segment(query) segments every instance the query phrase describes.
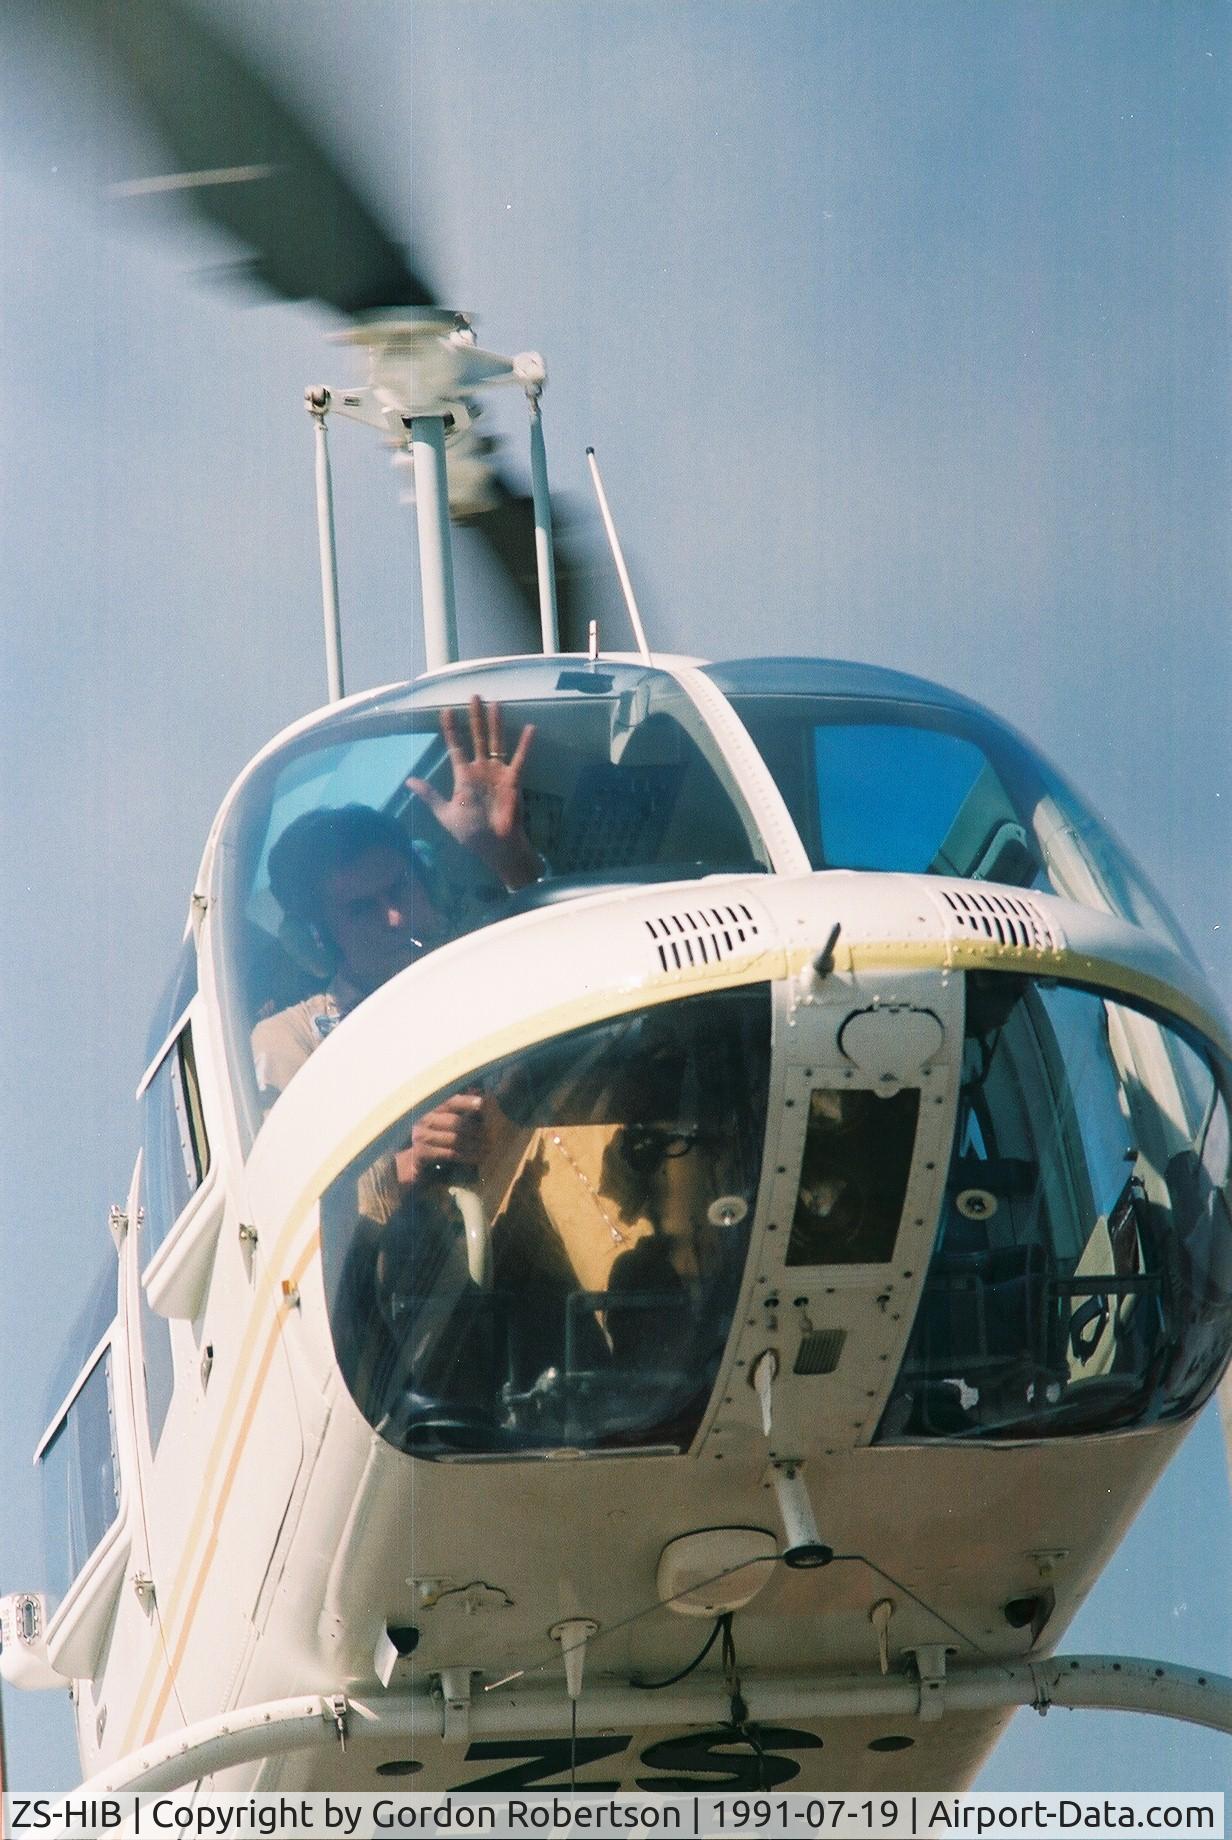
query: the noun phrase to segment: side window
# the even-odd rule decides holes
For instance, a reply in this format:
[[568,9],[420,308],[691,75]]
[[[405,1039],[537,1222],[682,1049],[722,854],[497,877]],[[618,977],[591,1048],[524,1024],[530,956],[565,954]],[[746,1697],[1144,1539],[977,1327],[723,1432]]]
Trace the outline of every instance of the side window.
[[209,1147],[206,1135],[190,1027],[186,1025],[144,1085],[144,1162],[145,1218],[143,1228],[142,1265],[144,1269],[202,1183],[209,1169]]
[[147,1068],[198,991],[198,970],[195,944],[191,936],[184,941],[172,975],[161,993],[149,1026],[143,1063]]
[[[146,1082],[143,1090],[144,1146],[139,1247],[143,1273],[171,1229],[201,1185],[209,1169],[209,1148],[204,1123],[190,1027],[186,1025]],[[143,1284],[140,1288],[142,1347],[151,1449],[156,1452],[175,1385],[170,1323],[150,1307]]]
[[38,1454],[42,1486],[48,1590],[53,1597],[62,1599],[117,1517],[120,1499],[112,1373],[112,1352],[108,1346],[94,1364]]

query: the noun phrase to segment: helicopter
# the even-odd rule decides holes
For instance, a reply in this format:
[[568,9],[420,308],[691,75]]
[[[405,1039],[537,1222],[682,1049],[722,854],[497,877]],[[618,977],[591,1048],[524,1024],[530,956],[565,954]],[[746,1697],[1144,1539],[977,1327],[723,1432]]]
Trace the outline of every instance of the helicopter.
[[[1225,1025],[1151,890],[1090,813],[1027,745],[966,701],[901,675],[792,660],[713,665],[598,648],[465,665],[307,717],[259,756],[228,797],[201,864],[182,961],[154,1028],[140,1099],[149,1127],[102,1302],[73,1344],[37,1455],[70,1541],[51,1591],[8,1600],[5,1665],[29,1680],[72,1680],[87,1772],[251,1706],[246,1746],[290,1695],[287,1723],[321,1740],[262,1766],[261,1785],[406,1781],[416,1787],[577,1782],[951,1783],[969,1773],[1004,1717],[982,1664],[1012,1666],[1059,1630],[1227,1355]],[[401,825],[464,925],[347,1014],[266,1113],[252,1050],[257,1029],[325,976],[285,933],[269,862],[299,815],[360,803]],[[478,1085],[503,1122],[500,1157],[437,1195],[452,1245],[441,1282],[380,1270],[356,1197],[422,1117]],[[524,823],[543,873],[517,890],[478,881],[406,786],[409,776],[446,798],[453,764],[442,717],[477,695],[525,735]],[[644,1697],[725,1616],[730,1657],[674,1698]],[[988,1504],[1004,1489],[1023,1525],[1013,1552],[987,1544]],[[1073,1499],[1076,1451],[1100,1502]],[[486,989],[498,940],[510,988]],[[752,1717],[728,1718],[737,1676]],[[1033,1477],[1026,1513],[1009,1464]],[[210,1770],[251,1764],[223,1746]]]

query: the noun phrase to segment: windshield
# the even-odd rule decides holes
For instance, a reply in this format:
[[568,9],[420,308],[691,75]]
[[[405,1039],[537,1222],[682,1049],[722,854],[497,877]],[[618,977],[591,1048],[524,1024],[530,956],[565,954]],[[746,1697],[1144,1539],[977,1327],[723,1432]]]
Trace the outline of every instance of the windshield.
[[744,661],[706,668],[741,718],[780,788],[815,869],[885,870],[959,877],[1040,889],[1130,920],[1190,955],[1178,926],[1124,849],[1056,772],[1011,729],[968,701],[931,684],[887,671],[806,659]]
[[[729,1331],[751,1229],[764,1144],[770,1042],[767,985],[657,1006],[565,1035],[484,1068],[456,1089],[436,1095],[367,1148],[322,1197],[321,1227],[329,1315],[340,1366],[358,1406],[386,1440],[416,1456],[494,1456],[563,1450],[687,1448],[698,1428]],[[455,1161],[434,1162],[434,1152],[453,1144]]]
[[557,659],[486,665],[369,698],[286,744],[258,767],[236,803],[223,842],[224,984],[239,1088],[248,1091],[253,1129],[316,1046],[378,985],[432,948],[529,905],[604,886],[767,869],[769,860],[739,791],[696,708],[670,675],[636,666]]
[[930,1438],[1028,1438],[1126,1428],[1182,1416],[1202,1402],[1216,1383],[1232,1344],[1232,1218],[1229,1213],[1229,1133],[1226,1103],[1205,1052],[1156,1019],[1091,992],[1002,973],[969,974],[961,1097],[940,1229],[905,1361],[879,1431],[879,1441],[912,1442]]

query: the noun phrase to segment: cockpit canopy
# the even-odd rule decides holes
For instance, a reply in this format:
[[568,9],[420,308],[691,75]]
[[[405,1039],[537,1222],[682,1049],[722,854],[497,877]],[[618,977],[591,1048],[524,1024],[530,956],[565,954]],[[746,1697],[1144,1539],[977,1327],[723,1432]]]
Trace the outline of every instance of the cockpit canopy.
[[[360,806],[380,812],[402,829],[412,848],[420,881],[451,937],[503,918],[528,898],[511,894],[451,838],[406,783],[411,776],[448,795],[453,774],[441,729],[442,710],[463,711],[475,693],[501,706],[508,752],[528,724],[535,729],[521,790],[523,824],[544,869],[534,900],[626,882],[690,879],[704,874],[764,872],[772,865],[740,790],[704,720],[676,680],[666,672],[620,663],[533,659],[486,665],[371,697],[288,742],[261,765],[245,788],[228,831],[227,955],[235,1040],[246,1044],[259,1023],[327,990],[335,970],[328,941],[288,922],[270,888],[269,855],[291,824],[313,810]],[[249,1087],[253,1070],[240,1068]]]
[[[365,986],[409,972],[399,1001],[416,1002],[414,957],[547,902],[644,883],[816,872],[799,894],[829,908],[852,872],[938,877],[1044,891],[1110,914],[1184,949],[1167,912],[1099,821],[1020,736],[966,700],[896,673],[796,659],[704,667],[545,657],[477,665],[358,699],[284,737],[245,776],[222,827],[211,894],[211,932],[236,1096],[249,1141],[298,1067],[365,997],[326,915],[291,900],[284,872],[290,837],[350,826],[388,841],[415,953]],[[387,1441],[415,1455],[470,1461],[557,1451],[684,1450],[697,1438],[734,1324],[775,1121],[777,976],[758,960],[748,987],[691,994],[658,987],[590,1012],[585,1028],[529,1034],[507,1059],[477,1063],[371,1140],[321,1194],[321,1243],[334,1349],[355,1402]],[[964,973],[961,1093],[944,1198],[905,1358],[884,1399],[875,1441],[1029,1439],[1140,1426],[1186,1415],[1215,1384],[1232,1331],[1228,1120],[1224,1066],[1180,1019],[1005,963]],[[889,1101],[860,1085],[815,1090],[784,1267],[875,1269],[892,1261],[923,1136],[921,1094],[908,1084]],[[525,761],[518,802],[530,876],[496,876],[433,815],[465,776],[446,712],[472,733],[467,763]],[[483,1129],[462,1154],[457,1115],[483,1112]],[[911,890],[869,883],[849,894],[901,902]],[[492,976],[517,975],[493,943]]]
[[746,726],[789,808],[813,868],[896,871],[949,876],[1039,889],[1117,915],[1174,945],[1184,945],[1175,922],[1121,845],[1055,770],[1016,732],[973,702],[921,679],[879,668],[803,658],[742,660],[704,668]]
[[[337,989],[338,952],[324,930],[283,912],[270,887],[270,856],[290,827],[310,813],[355,808],[379,815],[412,854],[416,887],[436,918],[423,949],[536,904],[611,886],[798,867],[936,874],[1042,889],[1120,916],[1178,945],[1177,928],[1132,862],[1061,778],[1017,735],[971,702],[916,679],[871,668],[801,659],[755,660],[705,667],[761,755],[737,770],[729,737],[671,670],[609,660],[532,658],[477,665],[356,700],[272,749],[248,777],[231,811],[219,853],[222,972],[236,1089],[251,1137],[288,1077],[357,999]],[[444,710],[463,711],[474,694],[501,708],[508,751],[529,724],[534,730],[521,788],[522,821],[543,870],[539,884],[512,894],[446,833],[408,779],[449,794],[453,772],[440,725]],[[785,803],[802,849],[791,863],[778,859],[753,814],[765,806],[769,775]]]

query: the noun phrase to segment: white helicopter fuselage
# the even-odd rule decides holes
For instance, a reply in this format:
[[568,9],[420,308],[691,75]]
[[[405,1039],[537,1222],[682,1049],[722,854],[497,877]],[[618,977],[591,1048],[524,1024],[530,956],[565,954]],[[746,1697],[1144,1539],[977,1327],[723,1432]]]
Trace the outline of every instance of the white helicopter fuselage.
[[[350,1741],[217,1752],[218,1787],[468,1788],[619,1787],[952,1788],[968,1782],[1008,1715],[1003,1707],[904,1713],[903,1686],[1049,1652],[1215,1382],[1227,1348],[1221,1123],[1228,1040],[1209,991],[1176,947],[1084,896],[1085,858],[1045,800],[1035,830],[1056,891],[947,874],[816,867],[746,727],[689,663],[664,670],[695,704],[767,850],[769,869],[609,886],[492,920],[411,964],[330,1032],[247,1139],[234,1068],[247,1050],[222,940],[234,794],[207,847],[191,915],[199,985],[173,1015],[142,1092],[178,1053],[176,1121],[192,1191],[151,1254],[143,1159],[115,1228],[118,1309],[51,1418],[39,1460],[82,1435],[91,1378],[105,1372],[115,1502],[39,1636],[47,1682],[72,1680],[84,1774],[123,1776],[124,1760],[222,1712],[323,1695]],[[481,1090],[501,1117],[502,1148],[449,1191],[450,1244],[431,1273],[395,1279],[394,1225],[377,1234],[353,1196],[426,1106]],[[645,1091],[672,1030],[692,1098],[688,1119]],[[715,1654],[677,1687],[646,1690],[684,1667],[727,1608],[740,1686]],[[609,1165],[650,1142],[652,1200],[623,1201]],[[168,1334],[174,1385],[151,1413],[152,1337]],[[1200,1224],[1179,1225],[1183,1175],[1208,1166]],[[744,1058],[757,1097],[726,1100],[719,1072]],[[1180,1269],[1163,1236],[1219,1240]],[[580,1692],[567,1693],[561,1643],[585,1655]],[[710,1136],[760,1133],[754,1164]],[[750,1708],[756,1744],[731,1721],[734,1690]]]

